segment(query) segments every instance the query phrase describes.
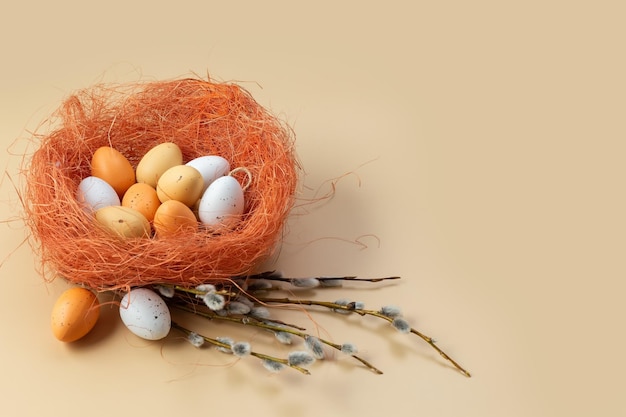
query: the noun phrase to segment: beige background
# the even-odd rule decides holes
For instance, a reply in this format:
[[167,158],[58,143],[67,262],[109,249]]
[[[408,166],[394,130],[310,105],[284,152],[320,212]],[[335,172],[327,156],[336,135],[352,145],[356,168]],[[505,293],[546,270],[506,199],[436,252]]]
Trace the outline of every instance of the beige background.
[[[139,415],[362,416],[614,416],[626,414],[623,400],[624,350],[624,253],[626,237],[624,181],[626,87],[624,7],[618,1],[479,1],[469,2],[355,1],[139,2],[113,0],[99,3],[60,0],[54,2],[15,2],[3,8],[1,20],[0,127],[2,166],[15,182],[20,153],[25,152],[27,135],[68,93],[100,81],[130,81],[210,74],[218,80],[236,80],[296,130],[298,154],[306,171],[302,198],[309,196],[327,180],[353,171],[338,184],[336,197],[326,204],[293,213],[287,238],[274,266],[297,277],[319,274],[402,275],[402,282],[385,286],[352,286],[336,293],[314,293],[320,299],[346,294],[373,307],[389,303],[401,305],[414,326],[437,338],[441,346],[474,374],[470,380],[453,371],[421,341],[391,332],[374,321],[320,314],[317,321],[339,341],[353,341],[385,374],[378,377],[343,359],[314,364],[310,378],[289,371],[270,377],[253,358],[233,364],[215,351],[197,351],[173,337],[162,343],[144,343],[126,332],[113,309],[105,309],[97,330],[82,342],[64,346],[49,331],[49,310],[65,285],[61,280],[47,285],[35,271],[32,250],[19,244],[26,234],[18,220],[19,204],[9,176],[2,177],[2,231],[0,377],[3,415]],[[374,234],[361,240],[368,248],[345,242]],[[267,339],[255,332],[253,344]]]

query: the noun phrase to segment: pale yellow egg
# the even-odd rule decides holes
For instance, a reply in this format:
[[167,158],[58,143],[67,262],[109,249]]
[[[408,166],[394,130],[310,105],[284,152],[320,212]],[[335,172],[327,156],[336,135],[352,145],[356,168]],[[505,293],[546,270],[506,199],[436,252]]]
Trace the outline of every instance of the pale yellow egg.
[[155,188],[160,177],[165,171],[174,166],[182,164],[183,160],[182,152],[177,144],[170,142],[166,142],[155,146],[144,155],[138,164],[136,170],[136,178],[137,182],[145,183]]
[[128,207],[120,206],[110,206],[99,209],[95,214],[95,217],[100,224],[111,233],[124,238],[136,238],[149,236],[151,231],[150,223],[143,214],[136,210]]
[[200,172],[196,169],[190,166],[183,165],[179,165],[171,168],[164,172],[159,179],[156,189],[160,201],[163,202],[170,200],[176,200],[181,202],[188,206],[192,206],[200,198],[203,191],[204,181]]

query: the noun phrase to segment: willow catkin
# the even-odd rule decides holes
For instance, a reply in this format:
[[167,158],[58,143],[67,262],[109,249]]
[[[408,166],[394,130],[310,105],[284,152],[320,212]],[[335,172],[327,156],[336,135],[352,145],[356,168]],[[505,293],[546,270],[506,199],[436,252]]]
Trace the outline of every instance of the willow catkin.
[[[24,202],[26,222],[32,233],[33,246],[39,255],[43,272],[98,290],[118,289],[155,283],[166,283],[188,286],[250,273],[257,264],[268,257],[277,245],[287,216],[293,204],[298,172],[291,131],[258,103],[239,85],[189,79],[118,85],[99,85],[77,92],[66,99],[54,115],[58,122],[51,132],[37,136],[41,143],[25,168]],[[120,239],[104,231],[89,214],[85,213],[74,198],[80,180],[90,175],[90,163],[93,152],[101,146],[112,146],[126,156],[134,168],[148,150],[162,142],[174,142],[181,148],[185,162],[202,155],[218,155],[227,159],[233,168],[245,168],[233,173],[243,183],[251,181],[245,192],[246,205],[243,218],[233,230],[216,233],[201,228],[195,233],[176,234],[163,238]]]

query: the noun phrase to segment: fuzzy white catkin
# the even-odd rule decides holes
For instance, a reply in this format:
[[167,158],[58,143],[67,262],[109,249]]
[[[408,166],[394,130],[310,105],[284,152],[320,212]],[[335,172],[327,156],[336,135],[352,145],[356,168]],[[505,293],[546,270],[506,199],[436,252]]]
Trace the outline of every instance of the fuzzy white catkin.
[[225,299],[222,295],[208,292],[202,297],[204,302],[211,310],[215,311],[223,309],[225,306]]
[[262,362],[263,365],[268,371],[273,372],[279,372],[285,368],[285,366],[283,363],[277,362],[273,360],[268,359],[264,359]]
[[358,349],[355,344],[349,343],[345,343],[341,345],[341,352],[347,355],[352,355],[358,353]]
[[225,344],[229,346],[228,348],[220,346],[216,346],[216,349],[221,352],[226,353],[232,353],[231,347],[232,347],[234,342],[231,338],[225,337],[217,337],[216,340],[221,343]]
[[201,284],[195,287],[195,289],[199,291],[206,292],[214,292],[216,291],[216,287],[214,285],[210,284]]
[[402,314],[401,313],[401,309],[399,307],[392,305],[386,305],[388,306],[384,306],[380,309],[380,313],[388,317],[393,318],[397,317]]
[[293,340],[293,338],[291,334],[286,332],[280,331],[278,331],[274,333],[277,340],[282,344],[288,345],[292,344]]
[[261,319],[266,319],[270,318],[270,312],[266,307],[258,306],[253,308],[252,308],[249,314],[254,317]]
[[251,352],[251,347],[249,343],[247,342],[237,342],[232,345],[231,349],[233,354],[238,357],[244,357],[250,354]]
[[305,337],[305,345],[310,351],[316,359],[324,359],[325,354],[322,342],[316,337],[310,335]]
[[392,326],[400,332],[403,333],[408,333],[411,331],[411,327],[409,323],[404,318],[400,317],[395,317],[392,322]]
[[296,278],[298,279],[293,279],[290,281],[292,285],[302,288],[314,288],[319,286],[320,285],[320,281],[318,279],[314,278]]
[[287,357],[289,365],[294,366],[306,366],[311,364],[315,362],[315,358],[308,352],[304,351],[296,351],[288,353],[288,359]]
[[174,287],[170,286],[162,285],[155,286],[159,292],[162,296],[167,298],[171,298],[175,295],[175,291]]
[[[339,299],[334,302],[334,303],[341,306],[347,306],[349,303],[350,305],[350,300],[344,299]],[[341,314],[350,314],[350,311],[343,309],[342,309],[336,308],[338,309],[333,309],[334,312]]]
[[251,309],[254,307],[254,302],[248,298],[244,296],[240,295],[234,300],[237,302],[242,303],[246,305]]
[[190,343],[194,346],[199,348],[203,345],[205,341],[203,337],[195,332],[190,332],[187,338]]
[[243,315],[248,314],[251,310],[249,306],[241,302],[237,301],[233,301],[229,303],[228,303],[226,307],[228,312],[231,314],[236,314]]

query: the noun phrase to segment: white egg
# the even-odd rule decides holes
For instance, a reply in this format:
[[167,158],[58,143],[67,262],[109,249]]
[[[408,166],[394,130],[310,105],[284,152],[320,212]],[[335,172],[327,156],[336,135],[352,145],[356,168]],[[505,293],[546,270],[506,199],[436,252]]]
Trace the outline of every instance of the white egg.
[[139,337],[149,340],[158,340],[167,336],[171,328],[171,315],[168,307],[160,296],[155,292],[146,288],[136,288],[125,294],[120,303],[120,316],[125,326],[133,333]]
[[225,158],[214,155],[209,155],[196,158],[188,162],[186,165],[190,166],[198,170],[202,175],[204,182],[203,192],[207,189],[210,184],[218,178],[226,175],[230,170],[230,164]]
[[86,212],[94,212],[104,207],[121,205],[120,199],[117,193],[112,186],[102,179],[94,176],[90,176],[83,179],[79,185],[76,194],[76,199],[83,207]]
[[214,180],[204,193],[198,205],[198,217],[203,224],[213,227],[228,226],[233,226],[239,219],[244,209],[244,196],[242,188],[239,182],[233,176],[224,176]]

